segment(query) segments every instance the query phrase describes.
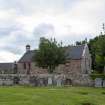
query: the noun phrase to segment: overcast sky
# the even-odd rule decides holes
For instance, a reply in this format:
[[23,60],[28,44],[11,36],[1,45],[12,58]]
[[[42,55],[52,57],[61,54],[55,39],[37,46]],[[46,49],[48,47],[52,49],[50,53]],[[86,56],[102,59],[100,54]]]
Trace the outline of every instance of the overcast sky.
[[78,40],[78,41],[82,40],[86,38],[89,39],[94,37],[100,33],[102,27],[102,23],[105,22],[105,0],[0,0],[0,62],[11,62],[20,58],[25,51],[25,47],[26,43],[31,45],[33,49],[38,47],[39,38],[43,36],[48,37],[46,38],[54,37],[59,41],[63,41],[64,45],[67,45],[73,43]]

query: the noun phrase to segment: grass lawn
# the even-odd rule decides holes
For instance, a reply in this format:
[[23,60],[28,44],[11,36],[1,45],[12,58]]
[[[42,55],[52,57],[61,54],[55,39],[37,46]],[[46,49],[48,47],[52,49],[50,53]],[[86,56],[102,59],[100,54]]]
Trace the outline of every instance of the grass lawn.
[[[65,87],[59,88],[55,87],[55,88],[48,87],[42,88],[43,87],[38,88],[34,87],[24,87],[17,86],[13,87],[0,87],[0,105],[105,105],[105,89],[103,88],[95,88],[79,87]],[[92,104],[89,104],[90,103]]]

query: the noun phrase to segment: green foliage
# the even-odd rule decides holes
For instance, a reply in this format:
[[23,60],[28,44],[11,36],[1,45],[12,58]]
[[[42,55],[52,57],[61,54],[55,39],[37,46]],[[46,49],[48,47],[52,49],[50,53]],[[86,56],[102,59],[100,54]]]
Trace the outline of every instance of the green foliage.
[[53,41],[51,38],[51,40],[43,38],[41,38],[40,41],[39,48],[37,52],[35,54],[34,61],[36,62],[37,66],[45,68],[48,68],[48,72],[52,73],[54,71],[55,67],[59,65],[60,64],[65,62],[65,55],[63,47],[62,49],[62,44],[56,43],[58,42],[54,39]]
[[82,45],[87,43],[87,39],[86,39],[82,41],[76,41],[76,45]]
[[100,78],[105,79],[105,74],[92,74],[90,75],[93,80],[97,78]]
[[[92,69],[98,71],[98,73],[102,73],[104,69],[105,65],[105,35],[102,35],[102,34],[94,38],[89,40],[88,44],[92,59]],[[87,41],[88,40],[84,40],[79,42],[78,40],[76,43],[76,45],[81,45],[86,43]]]
[[102,73],[104,69],[105,65],[105,35],[101,35],[97,37],[95,37],[95,38],[90,40],[88,45],[89,45],[90,52],[92,57],[92,69],[95,70],[101,70],[97,72]]

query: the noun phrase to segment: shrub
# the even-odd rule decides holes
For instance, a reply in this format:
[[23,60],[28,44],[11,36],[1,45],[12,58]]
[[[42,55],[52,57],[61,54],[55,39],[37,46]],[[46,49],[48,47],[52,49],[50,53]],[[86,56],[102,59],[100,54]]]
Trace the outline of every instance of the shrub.
[[105,79],[105,74],[92,74],[90,75],[93,80],[97,78],[100,78]]

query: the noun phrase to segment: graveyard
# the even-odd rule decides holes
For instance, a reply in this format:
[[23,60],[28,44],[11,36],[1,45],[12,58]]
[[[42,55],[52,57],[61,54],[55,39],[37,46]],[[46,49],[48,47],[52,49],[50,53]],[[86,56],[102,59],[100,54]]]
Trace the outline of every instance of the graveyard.
[[20,86],[15,86],[9,87],[3,86],[1,87],[0,88],[0,105],[37,105],[35,104],[40,105],[105,105],[105,89],[103,88],[84,87],[52,87],[36,87]]

